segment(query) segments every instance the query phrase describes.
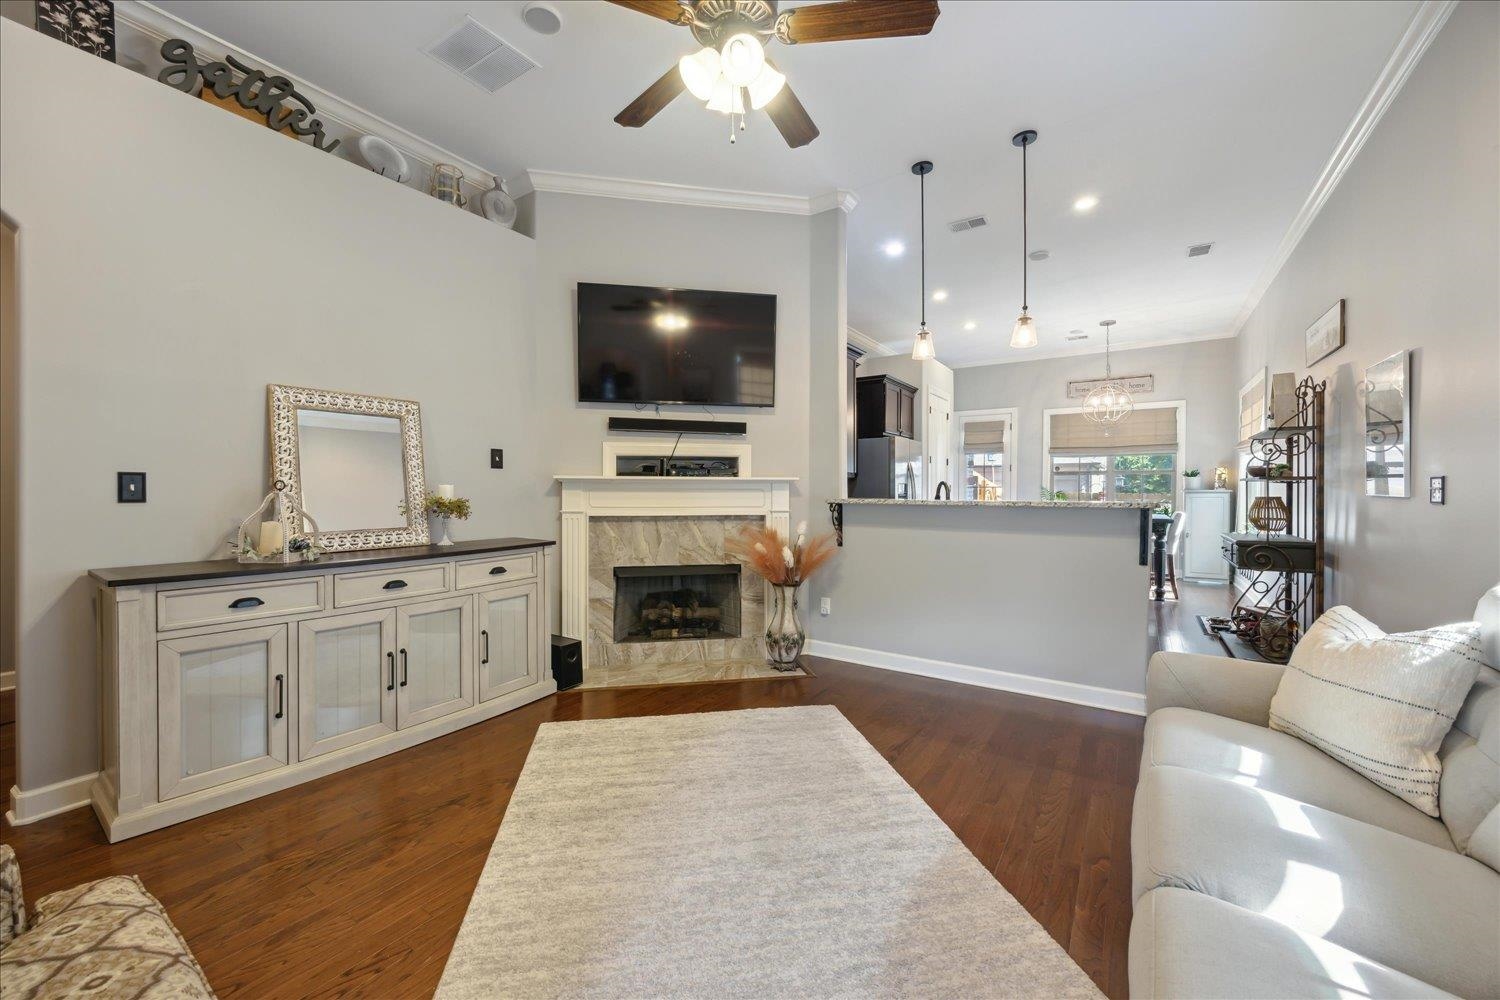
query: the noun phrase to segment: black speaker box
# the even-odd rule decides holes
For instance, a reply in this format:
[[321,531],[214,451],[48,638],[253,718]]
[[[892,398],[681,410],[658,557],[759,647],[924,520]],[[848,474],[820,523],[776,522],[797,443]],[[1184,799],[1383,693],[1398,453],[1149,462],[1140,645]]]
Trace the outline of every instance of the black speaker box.
[[559,690],[565,690],[578,686],[582,681],[582,652],[580,640],[553,634],[551,641],[551,663],[552,673]]

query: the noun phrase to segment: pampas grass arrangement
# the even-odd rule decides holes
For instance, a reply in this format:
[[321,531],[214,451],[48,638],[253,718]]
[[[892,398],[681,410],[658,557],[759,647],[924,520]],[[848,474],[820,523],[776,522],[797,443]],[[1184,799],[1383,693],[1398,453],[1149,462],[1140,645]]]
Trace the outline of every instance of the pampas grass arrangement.
[[787,540],[773,527],[762,525],[745,528],[725,542],[730,553],[741,557],[755,573],[774,585],[797,587],[832,558],[836,550],[832,532],[808,539],[807,526],[804,521],[798,525],[795,540]]

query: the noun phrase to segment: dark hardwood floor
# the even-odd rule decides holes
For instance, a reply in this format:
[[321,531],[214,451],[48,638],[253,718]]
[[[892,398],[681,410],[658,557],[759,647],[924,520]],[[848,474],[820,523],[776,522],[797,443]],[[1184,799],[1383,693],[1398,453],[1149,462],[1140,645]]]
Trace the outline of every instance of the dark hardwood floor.
[[[111,846],[88,809],[2,831],[19,855],[28,899],[112,873],[135,873],[165,905],[222,997],[427,997],[435,986],[538,726],[548,721],[815,704],[836,705],[1109,996],[1126,996],[1126,946],[1130,916],[1129,823],[1141,743],[1141,718],[814,658],[816,677],[564,693],[415,748],[264,798]],[[0,742],[13,744],[14,726],[3,726]]]

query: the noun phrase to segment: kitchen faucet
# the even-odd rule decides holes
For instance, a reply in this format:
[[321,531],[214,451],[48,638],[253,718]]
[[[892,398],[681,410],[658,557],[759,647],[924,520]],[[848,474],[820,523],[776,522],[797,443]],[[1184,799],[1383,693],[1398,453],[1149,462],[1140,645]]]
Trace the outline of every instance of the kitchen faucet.
[[936,488],[934,498],[936,500],[951,499],[951,491],[949,485],[946,481],[940,481]]

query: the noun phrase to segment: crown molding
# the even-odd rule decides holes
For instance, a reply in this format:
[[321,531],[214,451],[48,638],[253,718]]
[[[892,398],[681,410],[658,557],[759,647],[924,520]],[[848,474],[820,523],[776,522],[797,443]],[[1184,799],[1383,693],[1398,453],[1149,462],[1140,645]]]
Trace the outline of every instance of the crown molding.
[[162,41],[177,37],[189,42],[199,54],[221,59],[227,54],[272,74],[280,74],[294,80],[299,91],[304,94],[317,110],[318,117],[335,122],[355,132],[375,135],[390,141],[419,161],[429,170],[437,163],[453,164],[464,173],[466,187],[471,183],[480,191],[486,187],[485,179],[499,176],[494,170],[481,166],[337,96],[297,73],[293,73],[219,37],[211,34],[145,0],[116,0],[115,18],[140,34]]
[[[998,366],[1064,358],[1074,358],[1105,354],[1102,342],[1099,347],[1082,350],[1056,349],[1034,353],[1028,349],[1022,356],[973,361],[955,364],[943,363],[953,370],[959,369]],[[1133,351],[1233,339],[1237,334],[1231,330],[1204,336],[1184,336],[1129,343],[1125,346],[1114,345],[1109,349],[1115,356]]]
[[517,196],[535,192],[579,195],[698,207],[720,208],[808,216],[835,209],[853,211],[858,198],[850,191],[835,191],[824,195],[809,197],[745,191],[533,169],[527,171],[514,188]]
[[1403,87],[1415,67],[1458,5],[1457,0],[1425,0],[1416,11],[1370,91],[1337,145],[1331,157],[1272,257],[1255,283],[1233,324],[1234,335],[1238,335],[1296,248]]
[[896,354],[895,350],[867,335],[851,326],[846,325],[847,339],[848,343],[861,350],[868,356],[892,356]]

